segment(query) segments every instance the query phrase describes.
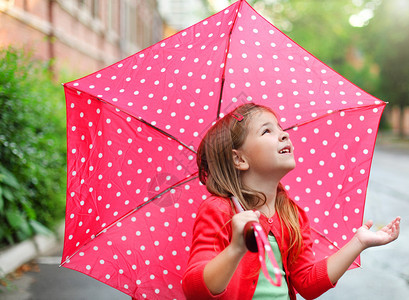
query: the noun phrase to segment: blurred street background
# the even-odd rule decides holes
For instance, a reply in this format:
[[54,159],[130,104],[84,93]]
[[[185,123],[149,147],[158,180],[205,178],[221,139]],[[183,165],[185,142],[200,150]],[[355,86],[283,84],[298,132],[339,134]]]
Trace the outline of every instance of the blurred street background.
[[[53,234],[64,221],[66,172],[66,125],[64,93],[60,83],[79,78],[131,55],[203,19],[235,2],[226,0],[0,0],[0,256],[12,248],[33,240],[33,236]],[[362,268],[349,271],[336,288],[319,299],[409,299],[408,221],[409,217],[409,50],[409,0],[345,0],[329,1],[283,0],[254,0],[248,2],[261,14],[301,46],[349,80],[369,93],[389,103],[383,115],[372,168],[366,205],[365,220],[374,219],[374,228],[380,228],[397,215],[403,217],[400,239],[385,247],[367,250],[362,256]],[[61,256],[61,242],[45,252],[34,249],[37,254],[16,266],[10,261],[10,269],[0,270],[0,299],[129,299],[129,297],[82,274],[58,266]]]

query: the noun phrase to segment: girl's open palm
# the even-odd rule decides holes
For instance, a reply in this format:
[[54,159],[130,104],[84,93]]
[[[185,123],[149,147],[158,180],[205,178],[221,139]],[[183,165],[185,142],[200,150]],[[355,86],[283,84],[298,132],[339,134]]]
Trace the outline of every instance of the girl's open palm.
[[357,230],[356,236],[361,243],[364,248],[366,248],[388,244],[398,238],[400,229],[400,222],[401,218],[397,217],[391,222],[385,226],[381,229],[375,232],[369,230],[373,224],[372,220],[368,221],[361,227]]

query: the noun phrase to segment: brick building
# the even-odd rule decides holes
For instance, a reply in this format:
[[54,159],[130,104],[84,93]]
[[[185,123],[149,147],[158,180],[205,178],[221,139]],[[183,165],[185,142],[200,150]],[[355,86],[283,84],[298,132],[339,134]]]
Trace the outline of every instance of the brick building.
[[163,21],[158,9],[156,0],[0,0],[0,47],[3,48],[11,45],[32,51],[36,58],[53,61],[52,67],[56,72],[62,71],[72,75],[84,75],[108,65],[128,56],[162,39],[163,35]]

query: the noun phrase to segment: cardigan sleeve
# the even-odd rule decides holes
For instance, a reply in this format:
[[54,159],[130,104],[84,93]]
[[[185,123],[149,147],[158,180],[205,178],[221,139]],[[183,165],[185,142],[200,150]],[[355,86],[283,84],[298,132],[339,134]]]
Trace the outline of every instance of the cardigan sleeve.
[[228,226],[232,216],[229,207],[229,202],[219,198],[210,198],[202,203],[198,211],[193,230],[193,237],[191,250],[187,268],[182,281],[182,286],[187,299],[217,299],[222,296],[225,292],[218,295],[212,295],[204,281],[203,274],[206,264],[219,254],[223,249],[227,247],[229,243],[229,236],[231,236],[231,226]]
[[328,276],[327,267],[327,258],[315,262],[315,257],[312,250],[312,246],[313,242],[311,236],[311,228],[307,217],[304,211],[300,209],[300,219],[301,231],[303,239],[303,250],[295,262],[288,265],[292,280],[292,284],[300,295],[306,299],[315,299],[327,291],[335,286],[331,282]]

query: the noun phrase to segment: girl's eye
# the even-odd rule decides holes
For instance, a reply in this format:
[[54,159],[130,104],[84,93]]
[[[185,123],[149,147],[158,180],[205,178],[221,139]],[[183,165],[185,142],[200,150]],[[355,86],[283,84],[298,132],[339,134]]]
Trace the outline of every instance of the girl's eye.
[[270,129],[266,129],[262,132],[262,136],[263,135],[267,133],[270,133]]

